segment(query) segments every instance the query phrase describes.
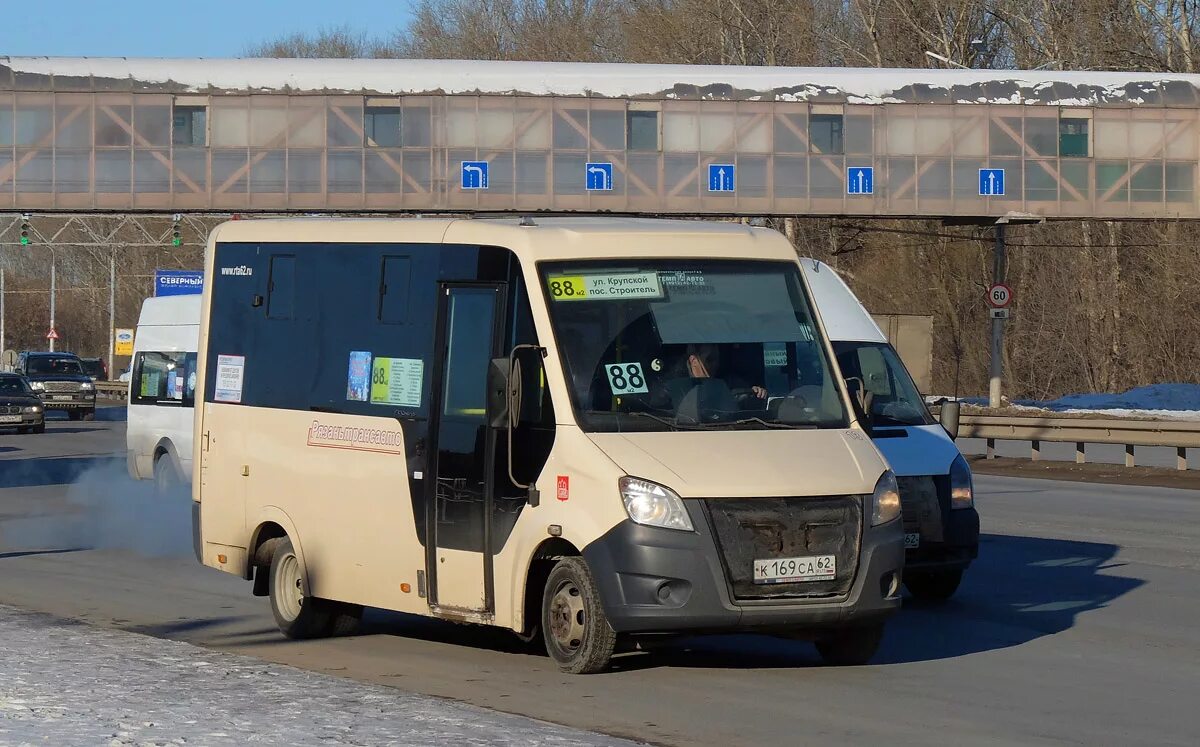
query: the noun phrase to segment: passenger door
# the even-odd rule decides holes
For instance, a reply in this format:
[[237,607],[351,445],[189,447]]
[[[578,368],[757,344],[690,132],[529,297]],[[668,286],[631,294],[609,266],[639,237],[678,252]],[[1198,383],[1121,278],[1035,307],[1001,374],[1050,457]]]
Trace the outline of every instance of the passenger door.
[[489,427],[486,409],[487,379],[490,360],[500,355],[504,301],[503,284],[446,284],[440,287],[436,352],[438,364],[435,376],[430,475],[427,481],[427,571],[431,587],[430,603],[439,608],[485,613],[493,610],[493,590],[490,546],[494,480],[496,431]]

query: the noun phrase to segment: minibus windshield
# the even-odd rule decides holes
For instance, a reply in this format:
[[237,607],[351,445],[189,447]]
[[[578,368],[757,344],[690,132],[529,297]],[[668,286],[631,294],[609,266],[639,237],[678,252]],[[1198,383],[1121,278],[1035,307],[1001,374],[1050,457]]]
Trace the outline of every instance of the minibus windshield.
[[892,346],[885,343],[846,341],[836,341],[832,344],[844,377],[861,379],[872,394],[871,415],[873,426],[898,426],[929,425],[934,423],[913,381]]
[[659,260],[539,263],[541,278],[579,423],[587,431],[800,428],[847,428],[846,411],[796,266],[788,262],[721,260]]

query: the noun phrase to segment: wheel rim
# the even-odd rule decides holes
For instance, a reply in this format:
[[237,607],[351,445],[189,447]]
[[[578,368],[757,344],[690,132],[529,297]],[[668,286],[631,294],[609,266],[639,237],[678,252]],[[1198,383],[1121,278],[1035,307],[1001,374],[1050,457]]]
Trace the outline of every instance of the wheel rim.
[[298,559],[294,554],[289,554],[282,558],[279,564],[276,579],[276,602],[281,613],[289,620],[294,620],[299,616],[303,603],[302,581]]
[[565,653],[572,654],[578,650],[582,644],[587,624],[582,594],[574,582],[567,580],[559,584],[551,599],[549,613],[549,623],[550,635],[556,647]]

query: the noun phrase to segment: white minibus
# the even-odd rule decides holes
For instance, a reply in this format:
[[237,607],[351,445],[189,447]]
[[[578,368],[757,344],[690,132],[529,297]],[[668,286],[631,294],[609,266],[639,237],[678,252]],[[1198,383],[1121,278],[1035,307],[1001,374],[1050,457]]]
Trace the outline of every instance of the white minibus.
[[199,294],[148,298],[143,304],[135,335],[128,400],[127,445],[127,463],[131,478],[155,480],[156,488],[165,492],[178,483],[191,483],[193,455],[193,413],[201,299]]
[[871,406],[867,421],[873,440],[897,476],[903,509],[906,555],[904,582],[912,596],[932,601],[948,599],[957,589],[965,571],[978,554],[979,517],[975,507],[971,469],[953,441],[956,420],[943,427],[930,414],[921,395],[893,346],[857,297],[831,267],[812,258],[800,261],[844,377],[864,382]]
[[904,551],[897,482],[861,425],[861,405],[848,394],[791,244],[772,230],[694,221],[537,217],[533,219],[293,219],[234,221],[217,227],[209,238],[200,336],[193,500],[195,550],[203,564],[252,580],[254,594],[268,596],[277,625],[290,638],[325,636],[352,631],[366,606],[510,629],[523,637],[541,635],[549,654],[566,673],[597,672],[607,667],[620,640],[665,634],[749,631],[812,639],[827,663],[863,663],[877,650],[885,620],[899,607]]

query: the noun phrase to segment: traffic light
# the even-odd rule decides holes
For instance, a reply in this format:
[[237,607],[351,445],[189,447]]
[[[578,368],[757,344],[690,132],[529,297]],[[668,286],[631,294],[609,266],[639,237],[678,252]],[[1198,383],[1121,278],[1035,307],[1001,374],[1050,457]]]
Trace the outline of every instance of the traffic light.
[[172,245],[176,247],[181,246],[182,242],[181,236],[180,219],[180,215],[175,215],[173,221]]
[[30,236],[29,232],[30,228],[29,223],[29,214],[23,214],[20,230],[20,245],[29,245],[30,241]]

